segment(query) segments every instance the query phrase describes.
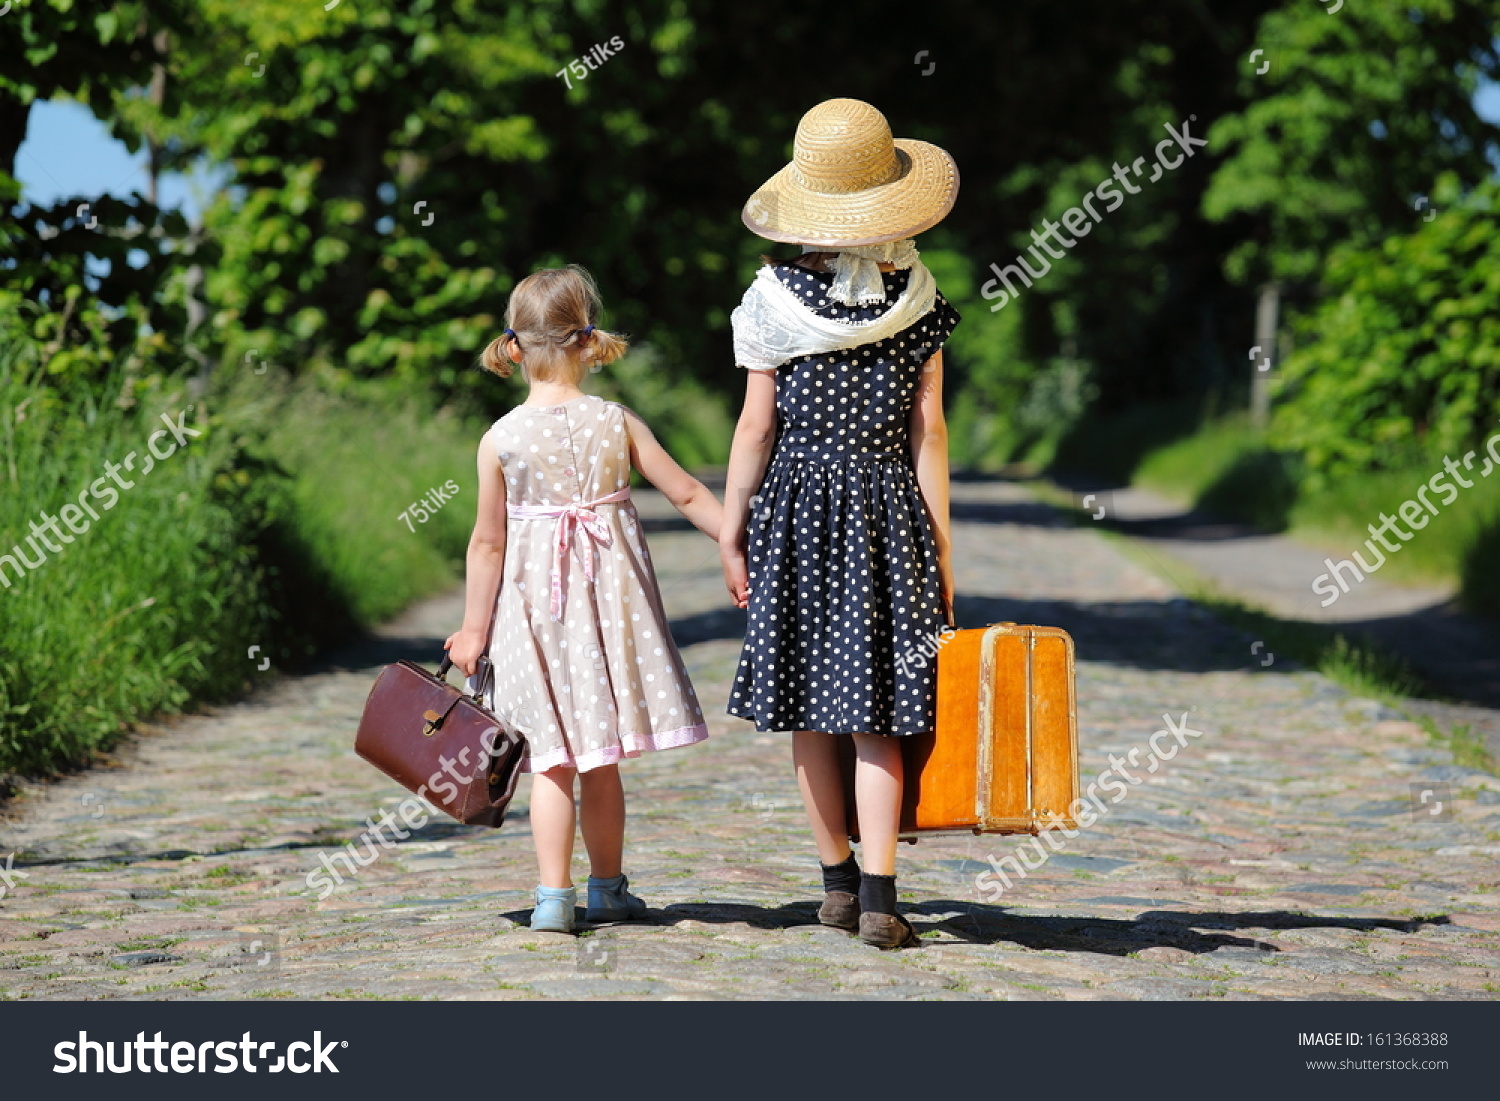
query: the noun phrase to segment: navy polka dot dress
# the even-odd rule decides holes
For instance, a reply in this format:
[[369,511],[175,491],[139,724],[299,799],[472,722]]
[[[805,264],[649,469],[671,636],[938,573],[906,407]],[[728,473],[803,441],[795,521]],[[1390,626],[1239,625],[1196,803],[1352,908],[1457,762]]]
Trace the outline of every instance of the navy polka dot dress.
[[[906,735],[934,728],[935,670],[922,645],[944,626],[937,555],[911,458],[908,425],[925,362],[938,351],[960,318],[940,293],[926,316],[894,337],[850,349],[796,358],[776,369],[777,440],[748,522],[747,556],[750,585],[747,635],[728,707],[729,714],[755,721],[756,729]],[[906,288],[907,270],[885,273],[886,302],[851,308],[826,298],[834,276],[783,263],[772,270],[820,316],[868,321],[886,311]]]

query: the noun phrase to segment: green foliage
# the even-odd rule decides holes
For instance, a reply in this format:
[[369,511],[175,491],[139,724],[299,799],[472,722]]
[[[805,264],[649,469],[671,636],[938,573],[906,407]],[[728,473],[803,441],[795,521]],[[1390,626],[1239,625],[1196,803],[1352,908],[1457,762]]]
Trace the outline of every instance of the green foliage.
[[1242,417],[1234,416],[1204,423],[1196,431],[1169,444],[1154,448],[1141,461],[1134,471],[1132,482],[1176,498],[1195,501],[1246,456],[1264,450],[1263,437]]
[[[0,530],[9,533],[146,430],[161,403],[190,386],[210,432],[21,587],[1,593],[0,768],[78,760],[136,716],[234,692],[248,677],[247,643],[291,661],[453,580],[471,517],[476,410],[493,417],[521,395],[472,368],[516,280],[540,266],[580,261],[600,278],[610,326],[632,334],[638,350],[586,384],[635,408],[687,466],[723,460],[743,379],[729,357],[728,318],[765,248],[734,217],[749,191],[785,162],[797,117],[823,97],[855,95],[886,109],[896,133],[939,142],[955,153],[966,181],[953,215],[921,241],[941,286],[965,316],[945,357],[954,463],[988,469],[1018,458],[1115,474],[1193,484],[1193,495],[1270,523],[1360,471],[1416,469],[1415,455],[1471,445],[1495,418],[1496,272],[1493,187],[1476,189],[1494,133],[1467,104],[1477,74],[1496,74],[1494,6],[1465,0],[1365,0],[1334,15],[1299,0],[1122,0],[1077,14],[1047,0],[862,8],[862,49],[815,4],[687,5],[678,0],[576,0],[324,5],[306,0],[16,0],[0,43],[0,249],[7,463]],[[26,207],[10,174],[33,100],[61,95],[87,102],[133,150],[149,145],[164,172],[205,158],[233,180],[194,229],[137,196]],[[1111,211],[1040,283],[998,312],[978,293],[992,262],[1008,263],[1038,228],[1194,114],[1211,147]],[[1285,375],[1271,452],[1235,428],[1161,452],[1242,387],[1252,305],[1243,285],[1272,276],[1295,281],[1288,308],[1312,307]],[[1481,591],[1496,538],[1492,511],[1464,521],[1451,561]],[[59,710],[63,675],[98,656],[96,710],[70,728]],[[397,514],[451,477],[462,493],[414,532]],[[569,88],[555,73],[617,34],[625,48]],[[931,48],[941,72],[924,80],[910,64],[915,48]],[[1269,50],[1270,74],[1250,76],[1243,60],[1256,45]],[[1429,192],[1444,213],[1425,224],[1411,203]]]
[[[259,663],[247,655],[251,645],[277,660],[295,660],[452,583],[470,528],[475,497],[474,454],[483,427],[366,400],[328,398],[309,379],[292,387],[272,375],[247,374],[233,394],[195,402],[182,387],[110,376],[94,398],[82,385],[44,384],[27,344],[2,343],[0,361],[0,552],[39,561],[25,535],[107,474],[104,464],[136,455],[111,508],[98,496],[88,498],[100,518],[32,570],[0,559],[7,586],[0,588],[0,772],[42,773],[84,761],[113,744],[134,720],[243,692]],[[162,426],[158,416],[196,406],[186,424],[204,433],[142,475],[148,437]],[[461,492],[429,521],[410,530],[397,514],[428,490],[452,478]]]
[[1188,403],[1141,403],[1115,415],[1094,412],[1082,418],[1063,435],[1050,462],[1052,469],[1071,473],[1085,473],[1120,483],[1131,481],[1137,469],[1147,456],[1178,439],[1191,434],[1198,419],[1196,408]]
[[197,414],[187,420],[205,433],[143,475],[147,441],[163,412],[175,416],[191,402],[180,389],[152,387],[121,408],[121,386],[110,387],[99,402],[59,402],[17,368],[25,346],[0,344],[0,414],[4,428],[0,502],[1,552],[36,562],[43,544],[27,545],[28,526],[53,515],[105,475],[105,460],[120,464],[134,451],[133,472],[122,472],[118,503],[110,510],[100,496],[90,500],[100,519],[74,514],[74,523],[91,525],[40,562],[19,578],[17,564],[0,559],[9,586],[0,592],[0,771],[41,772],[82,761],[117,738],[123,724],[154,712],[176,710],[192,699],[221,697],[243,687],[248,677],[247,646],[262,638],[267,616],[257,600],[254,566],[243,539],[243,521],[222,489],[236,480],[234,445]]
[[1020,328],[1024,317],[1020,307],[993,313],[979,294],[979,282],[968,259],[955,249],[923,247],[922,254],[937,283],[963,318],[944,349],[944,374],[950,445],[950,461],[956,466],[989,471],[1009,461],[1053,425],[1027,422],[1014,413],[1025,400],[1036,366],[1027,358]]
[[1500,417],[1500,187],[1492,182],[1407,235],[1390,238],[1377,248],[1341,250],[1330,259],[1325,277],[1330,297],[1299,326],[1299,350],[1284,364],[1272,437],[1277,446],[1299,452],[1315,473],[1332,477],[1369,469],[1406,466],[1429,454],[1457,453],[1483,439]]
[[1145,455],[1135,472],[1133,482],[1189,501],[1211,513],[1242,521],[1272,532],[1285,529],[1300,488],[1301,476],[1295,458],[1267,449],[1262,435],[1253,429],[1243,417],[1235,416],[1205,423],[1194,433]]
[[[1476,610],[1487,611],[1484,593],[1496,591],[1493,578],[1495,558],[1491,557],[1483,568],[1487,547],[1493,548],[1493,531],[1500,526],[1500,473],[1486,478],[1473,476],[1474,488],[1462,489],[1450,505],[1441,506],[1442,496],[1429,492],[1428,497],[1439,505],[1439,512],[1382,567],[1382,577],[1419,582],[1460,583],[1465,602]],[[1396,515],[1403,501],[1415,499],[1417,490],[1443,467],[1440,457],[1395,470],[1375,471],[1349,475],[1304,488],[1290,517],[1296,531],[1329,547],[1352,548],[1368,538],[1367,524],[1379,523],[1381,514]],[[1476,461],[1474,475],[1483,467]]]
[[[1206,421],[1197,430],[1161,447],[1148,447],[1130,474],[1110,465],[1110,456],[1092,451],[1082,469],[1115,475],[1220,515],[1271,531],[1287,529],[1305,541],[1343,552],[1368,538],[1367,526],[1397,511],[1443,467],[1442,456],[1421,458],[1397,469],[1357,471],[1334,478],[1313,479],[1296,456],[1275,450],[1239,416]],[[1381,575],[1393,580],[1456,586],[1465,605],[1475,612],[1500,617],[1500,583],[1494,568],[1500,536],[1500,465],[1484,474],[1483,453],[1477,453],[1468,477],[1474,484],[1444,506],[1441,494],[1428,494],[1441,508],[1414,537],[1388,558]],[[1172,410],[1134,410],[1111,421],[1093,423],[1085,435],[1109,442],[1167,437],[1190,422],[1179,409],[1174,430]]]
[[1443,174],[1476,182],[1491,174],[1485,151],[1500,138],[1500,130],[1475,115],[1471,101],[1478,77],[1500,75],[1500,56],[1492,42],[1500,32],[1500,17],[1493,5],[1452,0],[1367,0],[1332,13],[1316,5],[1290,2],[1265,16],[1254,39],[1270,69],[1263,75],[1242,66],[1243,109],[1217,119],[1209,134],[1212,149],[1225,158],[1203,197],[1203,212],[1212,221],[1240,220],[1240,233],[1225,259],[1225,270],[1235,283],[1317,279],[1327,250],[1340,243],[1363,247],[1413,224],[1415,197],[1429,194]]
[[1265,531],[1278,532],[1289,526],[1289,517],[1297,501],[1300,488],[1300,465],[1294,457],[1266,449],[1245,451],[1202,492],[1196,504],[1211,513],[1235,516]]
[[[270,603],[280,610],[279,652],[292,660],[392,617],[415,600],[453,585],[459,579],[477,502],[476,455],[485,426],[443,411],[436,414],[376,389],[334,397],[310,377],[294,381],[269,371],[264,376],[244,371],[224,397],[225,421],[263,456],[266,469],[283,475],[287,491],[269,502],[255,542],[267,569],[266,586]],[[424,522],[408,508],[451,480],[460,488],[442,507],[425,506],[431,517]]]
[[1496,563],[1500,561],[1500,507],[1493,508],[1487,521],[1467,545],[1461,565],[1462,591],[1466,605],[1472,610],[1500,620],[1500,570],[1496,570]]

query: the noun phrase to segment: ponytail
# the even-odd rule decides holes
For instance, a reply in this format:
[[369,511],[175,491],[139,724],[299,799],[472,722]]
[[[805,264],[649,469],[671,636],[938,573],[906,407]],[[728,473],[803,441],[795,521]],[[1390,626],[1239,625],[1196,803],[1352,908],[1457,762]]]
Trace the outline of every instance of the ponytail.
[[590,326],[589,332],[583,339],[586,343],[585,354],[588,358],[591,366],[600,367],[614,362],[623,356],[628,349],[628,340],[623,336]]
[[503,378],[509,378],[513,374],[514,364],[507,346],[510,341],[515,339],[514,334],[507,329],[506,333],[494,339],[483,351],[480,361],[481,367]]

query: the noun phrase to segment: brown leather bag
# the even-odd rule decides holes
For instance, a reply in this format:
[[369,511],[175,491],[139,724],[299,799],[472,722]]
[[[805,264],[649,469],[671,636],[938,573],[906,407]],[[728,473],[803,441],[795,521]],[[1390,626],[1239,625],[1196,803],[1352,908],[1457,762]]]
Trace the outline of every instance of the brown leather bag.
[[356,753],[385,774],[463,824],[500,827],[515,789],[527,746],[518,732],[508,731],[480,704],[483,689],[494,673],[487,659],[480,658],[479,691],[471,698],[444,680],[453,663],[445,652],[436,676],[414,663],[403,660],[384,668],[369,693],[356,737]]

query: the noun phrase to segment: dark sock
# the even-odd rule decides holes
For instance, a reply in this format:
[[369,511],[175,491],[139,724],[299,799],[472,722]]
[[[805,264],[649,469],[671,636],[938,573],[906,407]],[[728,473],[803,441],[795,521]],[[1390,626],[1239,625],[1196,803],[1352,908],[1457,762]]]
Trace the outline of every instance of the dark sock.
[[895,875],[877,875],[865,873],[862,878],[859,894],[861,912],[896,915],[896,894]]
[[834,865],[820,864],[825,892],[843,891],[857,896],[861,890],[861,872],[853,853],[844,861]]

